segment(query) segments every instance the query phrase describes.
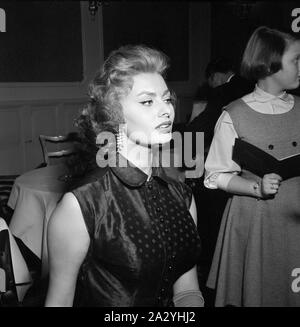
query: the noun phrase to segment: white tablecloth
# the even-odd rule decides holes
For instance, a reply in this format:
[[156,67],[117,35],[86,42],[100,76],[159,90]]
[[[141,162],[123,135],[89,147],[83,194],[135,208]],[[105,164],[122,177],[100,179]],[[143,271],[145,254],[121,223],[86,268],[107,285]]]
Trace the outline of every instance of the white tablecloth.
[[33,170],[25,173],[16,179],[11,192],[8,204],[14,211],[9,227],[12,234],[22,240],[24,244],[42,260],[42,276],[48,273],[48,256],[46,236],[47,234],[47,224],[51,215],[62,195],[66,189],[67,185],[62,178],[66,173],[66,168],[62,165],[55,165]]

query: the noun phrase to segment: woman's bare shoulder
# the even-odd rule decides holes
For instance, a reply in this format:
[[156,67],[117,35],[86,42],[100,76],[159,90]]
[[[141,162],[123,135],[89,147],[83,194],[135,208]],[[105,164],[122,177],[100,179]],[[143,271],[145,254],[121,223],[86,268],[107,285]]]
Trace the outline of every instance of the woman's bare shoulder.
[[73,193],[67,192],[57,206],[49,220],[48,231],[48,237],[55,240],[60,241],[72,243],[76,242],[81,245],[89,245],[89,236],[78,201]]

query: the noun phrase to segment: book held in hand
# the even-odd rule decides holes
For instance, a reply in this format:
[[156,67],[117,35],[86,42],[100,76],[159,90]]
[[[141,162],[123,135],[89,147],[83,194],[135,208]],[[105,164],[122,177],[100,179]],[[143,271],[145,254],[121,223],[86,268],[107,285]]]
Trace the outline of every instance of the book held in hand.
[[262,178],[266,174],[275,173],[281,176],[285,180],[293,177],[300,176],[300,153],[278,160],[273,156],[259,148],[249,143],[236,137],[235,142],[233,149],[232,160],[241,166],[241,168],[249,171],[253,173]]

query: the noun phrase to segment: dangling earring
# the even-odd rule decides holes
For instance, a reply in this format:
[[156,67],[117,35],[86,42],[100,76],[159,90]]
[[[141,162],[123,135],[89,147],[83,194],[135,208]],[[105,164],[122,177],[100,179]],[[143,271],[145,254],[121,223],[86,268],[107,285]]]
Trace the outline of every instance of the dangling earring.
[[122,127],[122,125],[119,125],[118,133],[116,135],[116,151],[120,153],[124,146],[125,135],[124,130]]

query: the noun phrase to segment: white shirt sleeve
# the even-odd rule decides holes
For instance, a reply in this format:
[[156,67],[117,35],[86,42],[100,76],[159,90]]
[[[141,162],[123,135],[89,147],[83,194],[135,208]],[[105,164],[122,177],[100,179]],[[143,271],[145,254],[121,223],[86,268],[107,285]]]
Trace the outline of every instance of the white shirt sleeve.
[[232,153],[233,147],[235,140],[238,136],[234,128],[233,123],[230,116],[227,111],[223,111],[216,124],[214,132],[214,137],[211,144],[207,158],[205,164],[205,172],[204,185],[208,188],[214,189],[219,188],[226,189],[227,186],[231,178],[235,175],[241,173],[241,167],[236,163],[232,159]]
[[[204,185],[208,188],[214,189],[219,188],[226,189],[229,182],[232,177],[241,172],[241,167],[232,160],[232,151],[235,140],[238,136],[235,130],[230,116],[227,111],[223,111],[216,124],[213,138],[205,165],[205,172]],[[254,110],[266,114],[279,114],[287,112],[293,108],[294,104],[294,97],[291,95],[284,92],[279,96],[275,96],[264,91],[256,85],[255,90],[251,93],[242,97],[243,101]]]

